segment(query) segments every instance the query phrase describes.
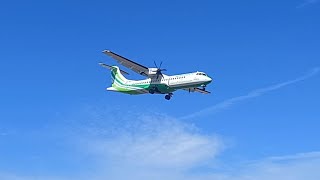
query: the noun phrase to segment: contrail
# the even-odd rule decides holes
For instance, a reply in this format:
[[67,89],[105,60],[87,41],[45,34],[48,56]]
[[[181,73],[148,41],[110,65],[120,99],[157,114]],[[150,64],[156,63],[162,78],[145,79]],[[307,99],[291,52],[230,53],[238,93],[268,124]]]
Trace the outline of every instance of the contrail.
[[245,95],[240,96],[228,99],[219,103],[199,111],[182,117],[179,119],[189,119],[201,116],[218,112],[227,108],[236,103],[249,99],[261,96],[271,91],[274,91],[289,85],[291,85],[310,78],[318,74],[320,70],[320,68],[316,67],[311,70],[311,71],[304,75],[295,79],[276,84],[267,87],[254,90]]
[[305,1],[296,7],[297,8],[302,8],[308,5],[315,4],[319,2],[319,0],[305,0]]

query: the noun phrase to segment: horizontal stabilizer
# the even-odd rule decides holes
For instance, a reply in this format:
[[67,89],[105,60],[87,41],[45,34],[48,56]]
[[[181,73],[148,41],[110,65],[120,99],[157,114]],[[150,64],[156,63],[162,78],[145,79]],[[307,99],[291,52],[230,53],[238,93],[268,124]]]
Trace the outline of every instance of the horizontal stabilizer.
[[[113,66],[108,65],[103,63],[100,63],[98,64],[105,68],[112,70]],[[119,69],[121,73],[129,75],[129,73],[127,73],[127,72],[120,69]]]
[[211,92],[205,90],[200,88],[194,88],[195,91],[205,94],[210,94]]
[[109,87],[105,90],[112,91],[116,91],[118,90],[113,87]]
[[212,93],[201,88],[184,88],[183,90],[189,91],[189,93],[192,92],[198,92],[204,94],[208,94]]

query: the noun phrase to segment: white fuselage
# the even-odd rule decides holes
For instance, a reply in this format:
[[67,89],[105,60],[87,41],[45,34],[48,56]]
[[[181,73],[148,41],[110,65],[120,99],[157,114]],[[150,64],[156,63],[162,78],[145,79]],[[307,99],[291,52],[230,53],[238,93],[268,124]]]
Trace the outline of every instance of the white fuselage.
[[212,81],[213,80],[204,73],[200,72],[196,72],[194,73],[181,74],[177,75],[170,76],[164,75],[157,78],[155,75],[154,77],[142,80],[128,80],[127,83],[129,85],[148,85],[146,84],[154,85],[163,84],[161,85],[166,85],[171,88],[178,89],[185,88],[198,87],[202,85],[206,85]]

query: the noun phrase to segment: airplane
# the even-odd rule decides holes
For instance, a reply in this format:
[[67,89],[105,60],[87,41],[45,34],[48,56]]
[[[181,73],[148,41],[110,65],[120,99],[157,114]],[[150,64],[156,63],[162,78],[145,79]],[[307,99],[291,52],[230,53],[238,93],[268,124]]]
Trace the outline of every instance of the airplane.
[[110,88],[109,86],[106,90],[134,95],[143,94],[166,94],[165,97],[166,100],[170,100],[174,92],[181,89],[189,92],[197,92],[205,94],[209,94],[210,92],[205,90],[207,85],[212,82],[212,78],[211,78],[203,72],[195,72],[183,74],[173,75],[171,76],[161,73],[167,69],[161,69],[162,61],[159,66],[154,62],[155,68],[149,68],[131,60],[121,56],[109,50],[104,50],[103,53],[111,57],[115,60],[122,65],[143,76],[147,77],[147,79],[141,80],[130,80],[125,78],[123,74],[129,75],[130,74],[116,66],[111,66],[104,63],[98,63],[103,67],[111,70],[112,84]]

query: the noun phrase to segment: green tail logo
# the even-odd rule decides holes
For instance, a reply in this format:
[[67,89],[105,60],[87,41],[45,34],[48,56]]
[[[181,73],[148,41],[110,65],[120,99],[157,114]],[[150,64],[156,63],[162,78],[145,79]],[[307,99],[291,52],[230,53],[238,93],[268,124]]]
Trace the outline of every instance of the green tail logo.
[[124,85],[126,83],[127,79],[122,75],[120,70],[119,67],[115,66],[112,66],[111,72],[112,82],[112,86],[116,86],[115,85],[117,86],[117,84]]

